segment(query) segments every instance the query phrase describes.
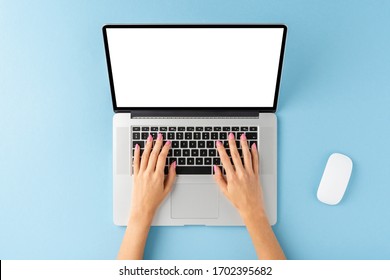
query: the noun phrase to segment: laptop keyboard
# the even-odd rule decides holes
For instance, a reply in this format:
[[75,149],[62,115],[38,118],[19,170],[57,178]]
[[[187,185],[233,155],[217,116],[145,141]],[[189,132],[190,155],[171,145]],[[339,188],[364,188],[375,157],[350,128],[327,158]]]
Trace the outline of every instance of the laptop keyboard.
[[133,156],[136,143],[141,147],[141,156],[150,133],[155,141],[159,132],[163,135],[164,143],[171,140],[171,148],[167,157],[164,173],[167,174],[169,165],[176,160],[176,174],[187,174],[196,175],[213,174],[213,165],[222,166],[216,147],[216,140],[221,141],[225,148],[230,158],[231,156],[228,141],[228,136],[231,131],[235,136],[238,151],[242,160],[242,151],[240,143],[240,136],[245,133],[250,148],[254,142],[258,147],[258,126],[187,126],[132,126],[132,142]]

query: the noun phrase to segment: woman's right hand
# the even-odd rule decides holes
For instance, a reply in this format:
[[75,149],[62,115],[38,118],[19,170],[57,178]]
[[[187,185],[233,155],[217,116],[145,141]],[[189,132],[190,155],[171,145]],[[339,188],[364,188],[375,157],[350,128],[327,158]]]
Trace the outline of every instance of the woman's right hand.
[[220,141],[217,141],[217,149],[221,159],[224,168],[226,172],[226,177],[223,176],[221,170],[218,166],[214,166],[215,173],[214,177],[221,190],[225,195],[238,210],[243,220],[250,219],[252,215],[265,215],[262,190],[259,178],[259,158],[256,144],[252,144],[251,150],[249,150],[248,143],[245,134],[242,134],[240,138],[243,156],[243,163],[238,152],[236,145],[234,134],[230,132],[228,140],[234,167],[225,149]]

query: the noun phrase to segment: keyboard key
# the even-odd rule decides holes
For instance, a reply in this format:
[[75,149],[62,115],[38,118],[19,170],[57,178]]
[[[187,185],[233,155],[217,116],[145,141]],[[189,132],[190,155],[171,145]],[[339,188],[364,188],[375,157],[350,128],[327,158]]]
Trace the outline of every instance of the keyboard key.
[[184,149],[183,152],[183,156],[187,157],[190,156],[190,150],[188,149]]
[[257,131],[259,129],[256,127],[250,127],[250,129],[248,130],[253,131]]
[[189,131],[194,131],[195,130],[194,127],[187,127],[186,130]]
[[158,131],[158,127],[151,127],[151,129],[149,130],[154,131]]
[[201,133],[199,132],[195,132],[193,135],[194,139],[198,140],[201,139]]
[[167,131],[167,127],[160,127],[160,131]]
[[220,165],[221,163],[220,162],[220,158],[213,158],[213,165]]
[[203,158],[196,158],[196,165],[203,165]]
[[170,127],[169,126],[168,131],[176,131],[176,127]]
[[177,167],[176,168],[176,174],[185,174],[189,175],[189,174],[193,175],[200,174],[212,174],[212,167],[208,166],[179,166]]
[[229,148],[229,142],[227,141],[223,141],[223,144],[224,148]]
[[212,163],[212,159],[210,158],[205,158],[204,161],[204,165],[211,165]]
[[179,141],[172,141],[171,145],[173,145],[170,147],[175,148],[179,148]]
[[141,135],[141,139],[144,140],[146,140],[148,138],[149,134],[148,132],[143,132]]
[[207,156],[207,149],[200,149],[200,156],[204,156],[203,157]]
[[203,127],[196,127],[196,129],[194,130],[199,131],[203,131]]
[[140,138],[140,133],[138,132],[135,133],[134,132],[132,138],[135,140],[139,140]]
[[219,135],[219,139],[224,140],[228,139],[227,138],[227,133],[225,132],[220,132]]
[[223,126],[222,131],[230,131],[230,127],[224,127]]
[[248,127],[241,127],[241,131],[248,131]]
[[243,133],[244,135],[244,132],[237,132],[236,135],[236,139],[238,139],[238,141]]
[[192,148],[196,148],[196,141],[189,141],[189,147]]
[[220,127],[214,127],[214,131],[221,131],[223,129]]
[[239,131],[239,127],[232,127],[232,131]]
[[178,131],[185,131],[185,127],[178,127]]
[[161,132],[162,138],[162,139],[166,139],[166,132]]
[[176,134],[176,138],[177,140],[181,140],[185,137],[184,136],[182,132],[177,132]]
[[154,140],[157,139],[157,132],[154,132],[150,133],[152,136]]
[[257,135],[259,135],[255,132],[247,132],[246,135],[246,137],[248,140],[253,139],[257,139]]
[[210,149],[209,152],[209,156],[211,157],[215,157],[216,155],[216,150],[214,149]]
[[198,148],[205,148],[205,141],[198,141]]
[[188,148],[188,141],[180,141],[180,147],[183,148]]
[[134,149],[137,143],[140,147],[140,148],[144,148],[144,141],[132,141],[133,147]]
[[149,127],[142,127],[142,131],[149,131]]
[[199,150],[197,149],[192,149],[191,152],[191,156],[194,157],[198,157],[199,155]]
[[178,161],[178,165],[185,165],[185,158],[179,158]]
[[212,127],[205,127],[205,131],[212,131]]
[[207,141],[207,148],[214,148],[214,141]]
[[177,163],[177,158],[173,157],[169,158],[169,165],[173,163],[175,160]]
[[173,132],[168,132],[168,139],[171,140],[175,139],[175,133]]
[[173,151],[173,155],[176,157],[181,157],[181,150],[179,149],[174,149]]
[[256,144],[256,148],[257,146],[257,141],[249,141],[249,148],[251,148],[253,144]]
[[211,135],[211,139],[216,140],[218,139],[218,133],[216,132],[212,132]]
[[202,134],[202,138],[203,140],[207,140],[210,139],[210,133],[208,132],[203,132]]
[[172,156],[172,149],[169,149],[168,154],[167,156],[170,157]]
[[140,127],[133,126],[132,129],[134,131],[140,131]]
[[190,132],[186,132],[185,135],[185,139],[187,140],[191,140],[192,138],[192,133]]
[[194,165],[194,158],[187,158],[187,165]]

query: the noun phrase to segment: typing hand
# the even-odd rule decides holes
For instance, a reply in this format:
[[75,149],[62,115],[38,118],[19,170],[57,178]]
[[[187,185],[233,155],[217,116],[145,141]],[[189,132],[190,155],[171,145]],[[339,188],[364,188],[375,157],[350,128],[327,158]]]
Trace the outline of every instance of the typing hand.
[[169,150],[171,146],[171,142],[167,141],[163,147],[163,136],[159,133],[153,149],[153,139],[151,135],[149,136],[141,159],[140,156],[140,147],[137,145],[135,149],[134,162],[134,183],[131,206],[131,215],[146,218],[151,221],[158,207],[171,190],[176,176],[176,162],[172,163],[169,168],[168,175],[164,179],[164,167]]
[[264,213],[263,197],[262,190],[259,179],[259,159],[256,144],[252,144],[251,150],[249,150],[248,143],[245,134],[242,134],[240,138],[243,156],[243,163],[236,146],[235,138],[233,133],[229,133],[229,146],[234,166],[232,165],[229,157],[227,154],[225,149],[220,141],[217,141],[217,149],[221,159],[224,168],[226,172],[226,177],[223,176],[221,170],[218,166],[214,166],[215,173],[214,177],[217,183],[224,194],[238,210],[243,220],[249,218],[252,214],[256,215],[260,213]]

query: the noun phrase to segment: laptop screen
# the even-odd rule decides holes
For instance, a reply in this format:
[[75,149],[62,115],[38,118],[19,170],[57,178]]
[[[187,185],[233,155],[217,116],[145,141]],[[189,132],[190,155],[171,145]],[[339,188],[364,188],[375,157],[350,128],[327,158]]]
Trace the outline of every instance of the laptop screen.
[[107,60],[109,67],[111,88],[115,109],[126,108],[130,109],[143,108],[194,108],[198,107],[227,108],[276,108],[277,96],[279,88],[281,61],[283,57],[286,26],[281,25],[269,26],[256,25],[204,26],[187,26],[179,25],[157,26],[149,25],[143,26],[132,25],[128,26],[104,26],[104,31]]

